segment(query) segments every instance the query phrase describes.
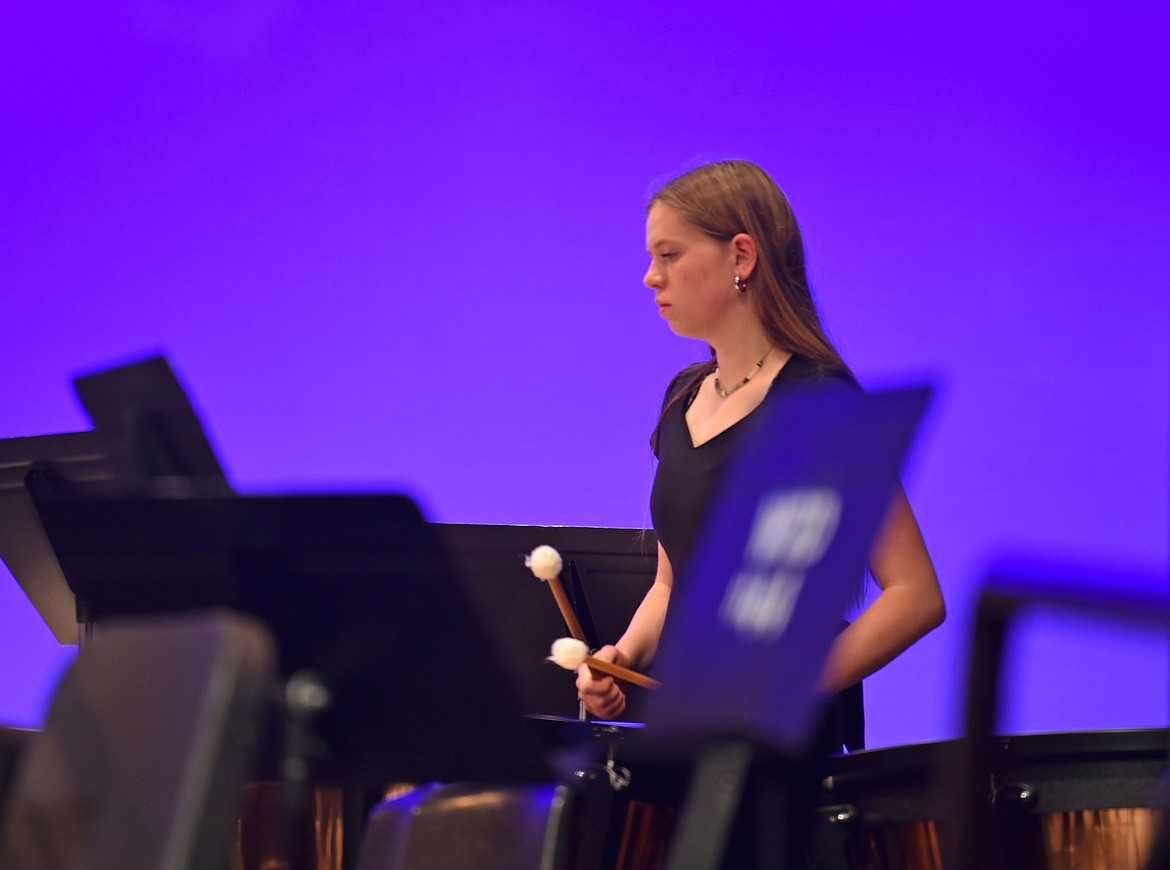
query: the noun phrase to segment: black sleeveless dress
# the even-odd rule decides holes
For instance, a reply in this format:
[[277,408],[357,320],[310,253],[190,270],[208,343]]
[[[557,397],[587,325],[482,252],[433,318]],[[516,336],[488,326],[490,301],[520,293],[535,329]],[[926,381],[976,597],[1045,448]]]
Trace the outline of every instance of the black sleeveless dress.
[[[721,475],[763,404],[742,420],[697,447],[693,445],[685,416],[703,378],[713,367],[711,362],[691,365],[675,376],[668,389],[663,404],[664,411],[651,439],[651,444],[658,461],[651,494],[651,515],[656,535],[671,563],[674,577],[673,598],[686,582],[689,562]],[[831,751],[840,752],[842,745],[851,750],[864,748],[864,718],[861,683],[840,692],[830,710],[825,739]],[[853,382],[844,374],[823,368],[808,358],[794,354],[779,371],[769,388],[763,403],[776,402],[788,386],[821,378],[836,378],[854,387]]]

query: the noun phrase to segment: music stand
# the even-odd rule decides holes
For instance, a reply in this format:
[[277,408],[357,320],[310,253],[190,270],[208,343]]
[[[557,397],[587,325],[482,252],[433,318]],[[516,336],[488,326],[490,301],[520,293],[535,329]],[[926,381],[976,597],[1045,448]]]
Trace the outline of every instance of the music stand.
[[157,356],[74,378],[74,387],[96,430],[0,440],[0,556],[59,643],[76,645],[88,619],[84,598],[77,598],[60,567],[27,490],[28,484],[67,492],[111,495],[133,493],[229,495],[232,490],[183,387],[165,357]]
[[62,571],[25,484],[26,477],[35,469],[51,468],[72,487],[113,486],[114,475],[103,438],[93,430],[60,434],[0,440],[0,557],[60,644],[78,644],[80,618],[72,589]]
[[[524,557],[542,543],[556,548],[564,560],[563,582],[592,649],[618,639],[655,577],[655,540],[640,530],[581,527],[440,524],[436,527],[465,584],[466,589],[503,657],[503,662],[519,692],[526,713],[578,718],[579,708],[574,687],[574,675],[545,661],[553,641],[569,634],[548,588],[524,566]],[[644,690],[633,689],[630,697],[631,716],[636,716],[644,699]]]
[[552,771],[545,756],[546,743],[541,734],[525,730],[522,705],[502,662],[435,530],[405,496],[362,496],[111,499],[50,498],[37,505],[66,577],[86,600],[96,625],[111,617],[225,607],[253,615],[268,623],[277,638],[283,677],[309,674],[319,679],[333,698],[313,728],[325,748],[315,770],[317,780],[378,786],[390,781],[463,780],[521,781],[547,778]]
[[184,388],[165,356],[154,356],[127,364],[94,372],[74,378],[74,389],[96,428],[105,440],[122,491],[149,494],[192,494],[222,496],[231,494],[232,490],[213,448]]

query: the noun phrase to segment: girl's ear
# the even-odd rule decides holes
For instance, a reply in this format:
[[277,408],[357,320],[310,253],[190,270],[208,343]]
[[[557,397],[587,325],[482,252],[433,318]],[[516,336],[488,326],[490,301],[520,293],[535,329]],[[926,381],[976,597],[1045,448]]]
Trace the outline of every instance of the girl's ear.
[[750,280],[757,262],[757,249],[753,238],[745,233],[739,233],[732,238],[730,242],[735,262],[735,271],[742,281],[746,282]]

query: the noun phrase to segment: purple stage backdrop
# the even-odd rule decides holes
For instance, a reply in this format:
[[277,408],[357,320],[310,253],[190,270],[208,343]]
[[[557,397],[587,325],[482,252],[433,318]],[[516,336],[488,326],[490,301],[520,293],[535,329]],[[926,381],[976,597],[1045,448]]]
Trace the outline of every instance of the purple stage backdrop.
[[[705,349],[669,333],[644,286],[644,204],[656,183],[703,160],[735,156],[757,160],[786,188],[805,229],[812,278],[831,333],[864,382],[874,387],[930,377],[942,387],[905,477],[951,606],[946,625],[867,683],[870,744],[906,743],[956,735],[974,595],[984,568],[1008,551],[1165,578],[1169,562],[1170,157],[1165,3],[984,4],[947,13],[948,4],[743,4],[715,9],[675,3],[375,2],[125,0],[111,4],[28,4],[8,10],[0,38],[3,194],[0,198],[0,438],[84,428],[68,379],[76,373],[164,350],[187,385],[234,482],[242,492],[407,491],[438,521],[639,526],[645,523],[652,466],[647,440],[667,379]],[[1042,615],[1028,622],[1014,646],[1006,730],[1024,731],[1167,725],[1167,640],[1155,632]],[[0,568],[0,722],[37,725],[69,650],[58,647],[11,577]]]

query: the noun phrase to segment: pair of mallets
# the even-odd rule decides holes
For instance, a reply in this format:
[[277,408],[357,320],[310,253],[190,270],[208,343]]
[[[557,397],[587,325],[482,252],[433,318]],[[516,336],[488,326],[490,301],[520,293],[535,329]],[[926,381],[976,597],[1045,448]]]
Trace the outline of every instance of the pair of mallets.
[[563,564],[562,558],[556,549],[547,545],[540,545],[525,558],[525,564],[537,578],[547,583],[572,637],[558,639],[553,643],[549,660],[568,670],[575,670],[583,663],[593,672],[608,675],[628,683],[649,689],[656,689],[661,685],[658,681],[626,667],[599,659],[590,654],[583,630],[560,581]]

